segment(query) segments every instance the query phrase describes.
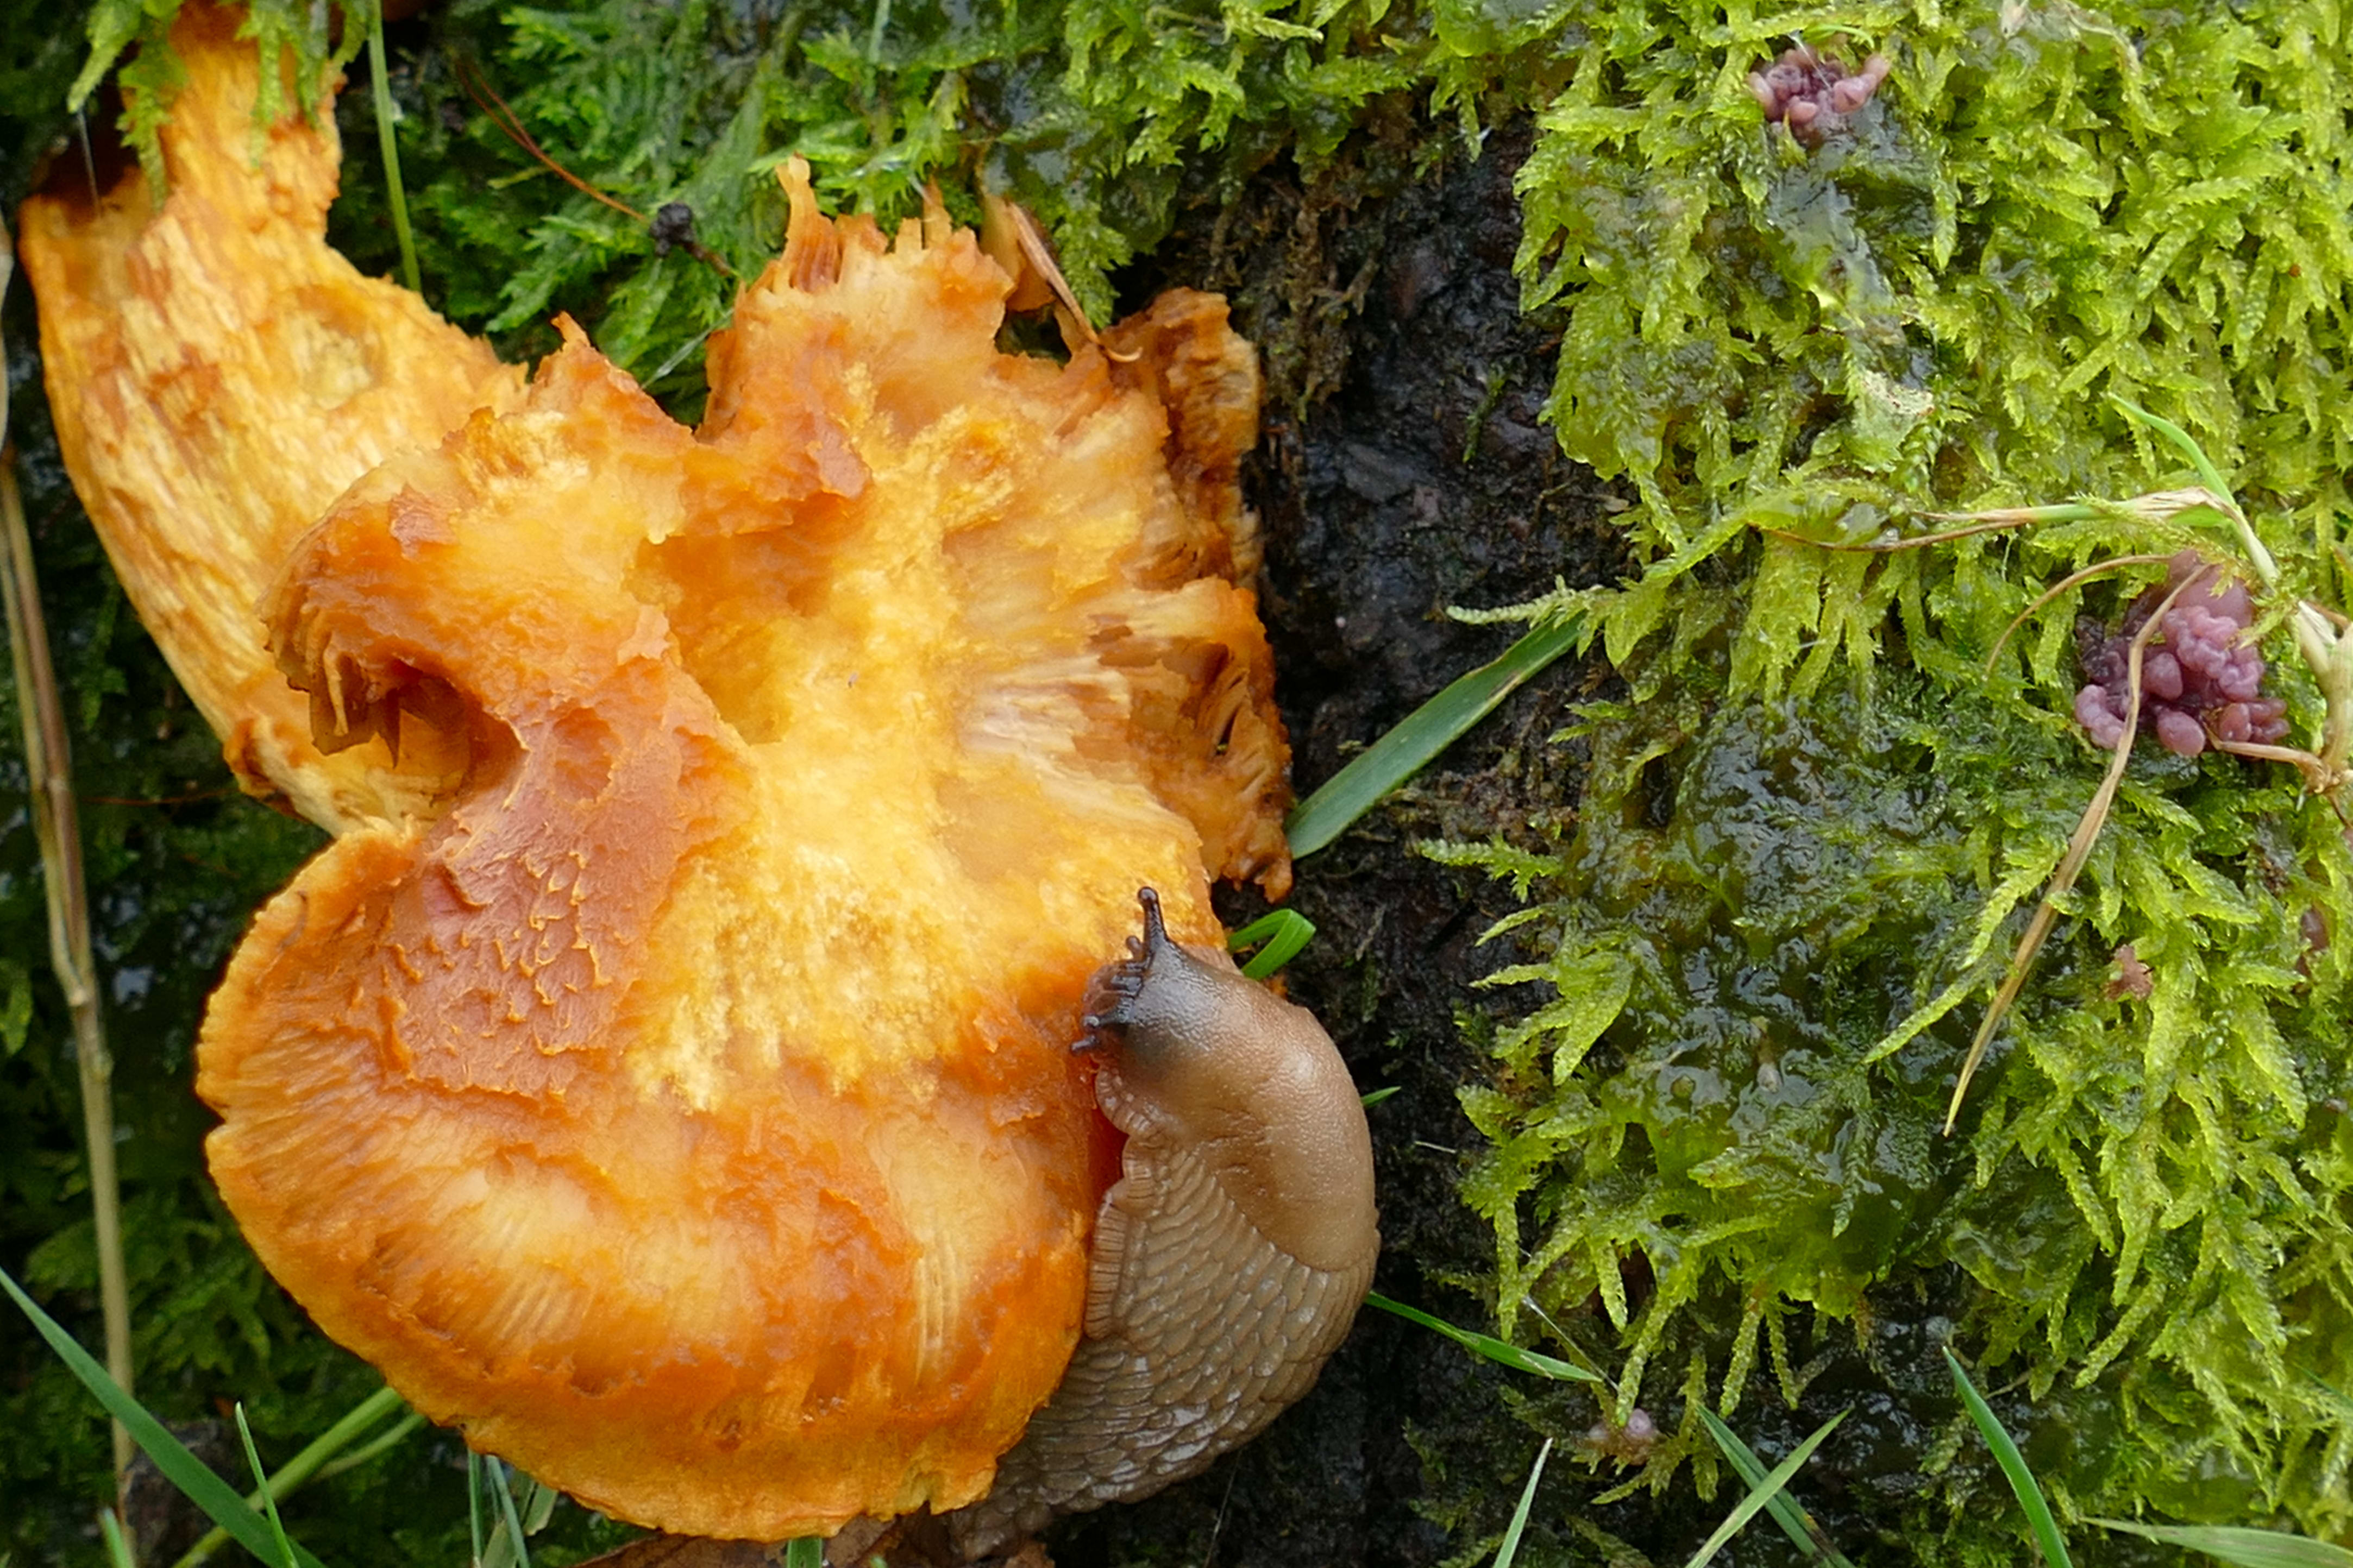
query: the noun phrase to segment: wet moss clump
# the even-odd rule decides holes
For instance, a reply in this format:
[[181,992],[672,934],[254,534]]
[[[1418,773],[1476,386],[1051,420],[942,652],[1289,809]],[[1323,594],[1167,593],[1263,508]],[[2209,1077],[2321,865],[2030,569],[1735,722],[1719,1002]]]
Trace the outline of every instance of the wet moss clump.
[[[1738,1409],[1761,1374],[1792,1405],[1810,1381],[1797,1325],[1940,1319],[1949,1340],[2073,1435],[2052,1451],[2063,1510],[2348,1529],[2352,1367],[2345,930],[2353,911],[2344,823],[2284,765],[2141,756],[1953,1138],[1940,1131],[1961,1057],[2105,763],[2073,725],[2074,613],[2117,616],[2111,588],[2070,589],[1985,662],[2042,586],[2101,558],[2199,546],[2248,573],[2248,542],[2163,506],[1892,553],[1941,527],[1931,510],[2124,494],[2175,480],[2110,395],[2151,406],[2195,434],[2243,495],[2284,575],[2263,631],[2301,737],[2317,732],[2323,704],[2279,626],[2296,594],[2340,605],[2353,241],[2337,190],[2352,147],[2333,11],[2287,2],[2186,15],[2136,6],[1869,6],[1818,15],[1809,43],[1897,62],[1881,93],[1814,148],[1764,125],[1746,80],[1790,19],[1662,0],[1567,23],[1577,63],[1521,174],[1528,298],[1567,314],[1551,415],[1567,449],[1638,489],[1632,543],[1650,564],[1620,590],[1556,595],[1546,611],[1584,615],[1630,689],[1587,716],[1593,771],[1567,842],[1437,846],[1435,854],[1512,878],[1529,903],[1504,929],[1535,957],[1497,978],[1549,984],[1557,999],[1495,1036],[1495,1079],[1463,1100],[1490,1144],[1464,1192],[1496,1229],[1495,1306],[1506,1325],[1546,1317],[1604,1365],[1625,1357],[1616,1415],[1648,1399],[1684,1415],[1636,1483],[1660,1487],[1698,1451],[1690,1402]],[[1965,1510],[1971,1487],[1921,1484],[1923,1524],[2008,1561]],[[1939,1471],[1947,1449],[1847,1462]],[[2154,986],[2132,995],[2116,953],[2129,943]]]
[[[1520,178],[1527,218],[1520,261],[1531,304],[1558,300],[1568,316],[1550,413],[1570,453],[1639,486],[1656,541],[1678,547],[1721,509],[1823,489],[1965,502],[1991,490],[2045,499],[2124,489],[2139,477],[2123,424],[2100,407],[2104,395],[2123,395],[2183,425],[2246,487],[2278,494],[2309,519],[2344,501],[2341,474],[2353,452],[2352,222],[2340,194],[2353,163],[2342,15],[2306,0],[2181,9],[2159,5],[1873,4],[1764,14],[1702,0],[1640,0],[1565,17],[1555,39],[1575,63],[1568,85],[1538,114],[1539,137]],[[1894,62],[1877,95],[1813,147],[1765,124],[1746,79],[1795,35],[1851,66],[1877,52]]]
[[[1494,978],[1549,986],[1556,999],[1494,1035],[1493,1081],[1463,1090],[1464,1110],[1490,1142],[1463,1191],[1496,1230],[1495,1305],[1505,1326],[1558,1332],[1600,1367],[1621,1366],[1613,1417],[1642,1405],[1682,1419],[1635,1482],[1659,1488],[1707,1447],[1694,1409],[1805,1401],[1832,1320],[1868,1342],[1879,1324],[1941,1320],[1938,1333],[2071,1436],[2043,1477],[2072,1511],[2236,1522],[2277,1516],[2318,1534],[2353,1523],[2344,1389],[2353,1388],[2353,1065],[2346,1056],[2349,966],[2344,943],[2321,941],[2353,917],[2353,856],[2339,819],[2283,765],[2142,747],[2053,939],[1947,1137],[1941,1131],[1957,1074],[2022,926],[2091,798],[2103,762],[2067,717],[2073,655],[2050,648],[1995,678],[1973,663],[2026,600],[2033,566],[2092,550],[2091,526],[1997,550],[1971,542],[1895,570],[1910,645],[1942,656],[1860,675],[1848,668],[1769,697],[1731,679],[1751,622],[1776,610],[1749,570],[1745,592],[1690,587],[1672,643],[1639,652],[1626,671],[1640,693],[1671,663],[1677,677],[1648,698],[1590,705],[1578,726],[1593,755],[1573,834],[1547,853],[1500,843],[1430,846],[1439,858],[1512,878],[1528,905],[1497,930],[1535,956]],[[1863,1452],[1851,1441],[1825,1462],[1918,1475],[1920,1527],[2005,1560],[2017,1537],[1965,1513],[1980,1476],[1931,1484],[1951,1451]],[[2128,943],[2149,970],[2146,996],[2124,984],[2116,954]]]

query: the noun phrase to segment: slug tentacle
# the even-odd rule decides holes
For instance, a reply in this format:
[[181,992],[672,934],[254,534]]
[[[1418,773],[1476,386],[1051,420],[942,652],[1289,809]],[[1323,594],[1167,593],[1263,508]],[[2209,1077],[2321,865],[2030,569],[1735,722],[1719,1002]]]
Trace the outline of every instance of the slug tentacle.
[[1126,1135],[1122,1177],[1104,1196],[1095,1228],[1083,1337],[1058,1391],[1000,1463],[993,1492],[947,1521],[961,1554],[976,1559],[1060,1514],[1146,1496],[1197,1471],[1258,1432],[1307,1389],[1345,1333],[1370,1280],[1377,1247],[1369,1136],[1355,1086],[1329,1037],[1310,1015],[1241,975],[1221,951],[1181,946],[1167,935],[1153,889],[1140,889],[1145,935],[1092,981],[1079,1047],[1104,1052],[1095,1090],[1105,1115]]

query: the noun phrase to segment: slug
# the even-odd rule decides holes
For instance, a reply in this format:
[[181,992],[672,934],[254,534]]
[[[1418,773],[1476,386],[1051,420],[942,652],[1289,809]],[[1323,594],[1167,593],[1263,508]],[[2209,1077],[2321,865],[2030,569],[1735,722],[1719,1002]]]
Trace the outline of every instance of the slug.
[[1105,1194],[1097,1217],[1082,1335],[1061,1384],[1000,1462],[993,1491],[946,1519],[959,1555],[974,1562],[1064,1514],[1146,1496],[1205,1468],[1217,1456],[1253,1436],[1308,1389],[1345,1333],[1369,1285],[1378,1246],[1369,1135],[1360,1099],[1339,1053],[1314,1016],[1240,973],[1221,951],[1186,948],[1168,938],[1155,891],[1140,889],[1145,935],[1128,940],[1131,957],[1098,971],[1088,989],[1080,1049],[1103,1053],[1094,1089],[1105,1116],[1126,1135],[1123,1176]]

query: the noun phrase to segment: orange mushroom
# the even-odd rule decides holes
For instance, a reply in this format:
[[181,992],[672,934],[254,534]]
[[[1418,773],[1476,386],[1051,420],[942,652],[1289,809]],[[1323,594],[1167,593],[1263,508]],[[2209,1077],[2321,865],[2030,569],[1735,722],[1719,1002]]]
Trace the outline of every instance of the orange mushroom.
[[77,164],[21,208],[19,246],[39,307],[43,358],[56,427],[68,466],[132,602],[250,792],[279,797],[332,831],[419,808],[449,781],[443,758],[422,734],[397,764],[383,744],[330,759],[312,743],[309,708],[273,667],[255,607],[298,539],[348,485],[392,453],[437,441],[480,406],[505,406],[521,394],[522,375],[399,287],[363,277],[324,241],[325,216],[339,183],[339,148],[331,111],[254,125],[259,75],[254,45],[237,40],[237,13],[190,0],[174,24],[174,44],[186,78],[162,137],[171,189],[160,205],[136,170],[100,197],[81,190]]
[[[1088,979],[1133,929],[1135,889],[1158,887],[1175,938],[1216,945],[1209,876],[1287,886],[1285,749],[1248,577],[1256,550],[1235,471],[1256,430],[1256,362],[1213,298],[1178,291],[1058,363],[997,352],[1008,278],[935,206],[889,241],[868,219],[827,220],[795,164],[787,244],[712,344],[710,411],[700,431],[677,426],[572,328],[525,392],[399,291],[342,278],[318,228],[320,132],[277,126],[259,174],[238,163],[254,79],[217,20],[194,5],[177,37],[190,76],[166,141],[174,194],[143,227],[136,193],[27,211],[68,458],[135,599],[240,762],[341,834],[256,920],[206,1018],[197,1088],[223,1118],[207,1146],[217,1182],[259,1255],[315,1318],[427,1414],[600,1509],[681,1533],[771,1541],[975,1497],[1060,1378],[1081,1331],[1095,1213],[1120,1164],[1075,1039]],[[245,640],[233,607],[276,574]],[[198,305],[218,292],[242,327],[215,331]],[[282,266],[291,291],[242,279]]]

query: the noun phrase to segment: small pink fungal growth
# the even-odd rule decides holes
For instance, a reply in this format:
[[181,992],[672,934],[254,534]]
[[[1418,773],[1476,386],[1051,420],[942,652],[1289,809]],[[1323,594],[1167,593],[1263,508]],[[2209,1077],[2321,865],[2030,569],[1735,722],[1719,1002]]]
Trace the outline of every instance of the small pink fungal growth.
[[2126,942],[2118,946],[2112,954],[2115,974],[2105,988],[2105,996],[2113,1002],[2127,996],[2145,1000],[2154,993],[2154,976],[2149,965],[2139,958],[2134,942]]
[[2259,694],[2266,664],[2253,645],[2242,640],[2253,615],[2245,586],[2191,550],[2173,557],[2166,583],[2139,595],[2115,632],[2093,625],[2082,639],[2080,659],[2087,680],[2074,700],[2074,715],[2095,745],[2112,750],[2123,735],[2128,700],[2129,646],[2169,593],[2189,584],[2164,615],[2158,633],[2143,651],[2141,724],[2175,755],[2196,757],[2212,742],[2274,744],[2287,736],[2284,701]]
[[1844,128],[1846,120],[1870,101],[1892,68],[1885,55],[1873,54],[1857,72],[1851,74],[1841,61],[1802,45],[1786,51],[1774,65],[1750,73],[1746,80],[1769,122],[1784,123],[1803,145],[1819,147],[1829,135]]

